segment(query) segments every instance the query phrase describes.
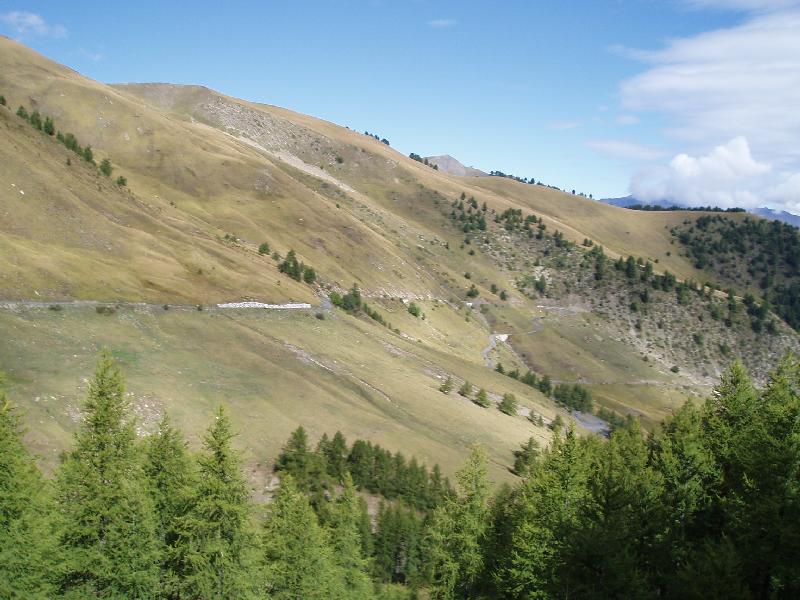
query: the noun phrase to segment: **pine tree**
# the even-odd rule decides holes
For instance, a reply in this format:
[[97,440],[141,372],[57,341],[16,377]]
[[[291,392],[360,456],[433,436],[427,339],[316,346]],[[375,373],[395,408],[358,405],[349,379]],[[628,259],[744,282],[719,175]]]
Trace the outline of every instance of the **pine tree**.
[[57,575],[61,592],[68,598],[153,598],[158,582],[158,561],[153,505],[145,492],[146,485],[137,453],[134,428],[125,396],[122,375],[110,355],[104,352],[100,358],[85,401],[83,422],[75,437],[74,447],[68,454],[57,475],[57,494],[59,509],[59,541],[65,557]]
[[[665,534],[665,550],[668,555],[660,558],[665,565],[678,565],[690,560],[695,541],[705,536],[714,523],[710,513],[720,481],[720,473],[703,436],[700,410],[690,402],[686,402],[672,417],[662,424],[661,434],[651,439],[650,444],[651,463],[664,479],[662,504],[668,512],[666,521],[670,524]],[[666,588],[673,575],[673,569],[668,567],[658,574],[665,579],[659,584]]]
[[736,362],[715,390],[715,394],[706,404],[703,424],[708,436],[709,445],[720,469],[722,480],[717,492],[720,500],[717,506],[721,534],[727,536],[739,554],[742,575],[755,596],[766,597],[779,592],[791,596],[790,590],[800,591],[800,571],[796,566],[800,557],[800,545],[796,531],[781,525],[789,514],[797,514],[797,505],[786,495],[796,474],[792,452],[795,434],[800,418],[800,367],[795,356],[784,357],[761,395],[755,390],[743,367]]
[[253,579],[253,537],[250,527],[249,493],[241,471],[241,463],[232,445],[234,434],[230,421],[224,409],[219,407],[204,439],[204,451],[198,460],[199,466],[198,482],[188,512],[179,521],[176,533],[175,550],[169,557],[168,567],[174,575],[175,586],[169,591],[172,597],[221,600],[229,598],[247,598],[255,583]]
[[299,426],[291,435],[276,461],[275,470],[283,473],[287,473],[292,475],[296,483],[302,490],[311,492],[316,496],[315,504],[328,484],[324,457],[310,450],[308,440],[308,435],[303,427]]
[[338,430],[324,450],[324,456],[328,475],[333,478],[336,482],[342,482],[347,472],[347,460],[348,452],[347,443],[342,433]]
[[594,463],[588,478],[588,495],[579,508],[580,525],[569,537],[562,585],[578,597],[629,598],[641,598],[649,596],[653,587],[651,578],[658,567],[657,560],[661,552],[661,542],[666,525],[661,500],[663,496],[663,481],[661,475],[649,465],[647,447],[637,420],[628,426],[616,429],[607,443],[597,446]]
[[342,491],[338,498],[328,505],[326,524],[329,528],[334,554],[334,561],[341,572],[343,578],[348,600],[369,600],[374,597],[374,589],[367,572],[368,562],[363,553],[364,545],[362,538],[362,516],[364,512],[364,500],[358,497],[350,473],[344,475]]
[[505,393],[499,406],[499,410],[504,413],[510,416],[515,416],[517,413],[517,402],[514,394],[510,393]]
[[419,578],[420,560],[420,531],[421,525],[415,511],[400,503],[389,505],[381,503],[378,512],[374,544],[373,569],[375,580],[386,583],[402,583],[416,586]]
[[343,598],[345,594],[343,579],[334,562],[333,552],[326,535],[308,501],[295,484],[292,475],[285,475],[270,507],[270,512],[265,524],[262,537],[263,563],[265,574],[264,591],[275,600],[293,600],[301,598],[305,600],[326,600],[332,598]]
[[168,416],[165,414],[159,424],[158,431],[150,437],[146,445],[144,470],[149,482],[150,494],[155,508],[156,522],[156,534],[160,545],[161,563],[161,597],[170,598],[174,590],[179,590],[181,573],[174,570],[174,559],[182,554],[178,545],[182,524],[192,505],[196,492],[196,473],[195,466],[189,456],[186,443],[180,432],[171,426]]
[[565,551],[571,533],[579,524],[579,511],[588,496],[589,452],[586,443],[581,442],[570,426],[565,436],[555,435],[552,442],[521,487],[513,510],[508,545],[492,576],[500,592],[512,598],[542,598],[571,596],[570,589],[562,586],[562,575],[565,565]]
[[279,266],[279,271],[286,274],[299,282],[303,274],[303,267],[297,258],[294,250],[290,250],[284,260]]
[[32,458],[22,443],[22,430],[17,412],[0,388],[0,597],[12,600],[46,600],[56,595],[50,578],[52,570],[57,563],[49,513],[51,508],[45,484]]
[[99,168],[100,172],[104,175],[108,177],[112,174],[113,168],[109,159],[105,158],[101,161]]
[[513,471],[517,476],[524,477],[528,475],[538,459],[540,452],[538,443],[532,436],[526,443],[522,445],[520,449],[514,452],[515,459]]
[[464,466],[457,474],[458,494],[445,500],[443,504],[434,510],[425,536],[425,554],[428,580],[430,585],[430,597],[439,600],[461,597],[469,597],[481,574],[484,566],[483,544],[488,530],[488,516],[489,484],[487,478],[485,450],[478,446],[474,446]]

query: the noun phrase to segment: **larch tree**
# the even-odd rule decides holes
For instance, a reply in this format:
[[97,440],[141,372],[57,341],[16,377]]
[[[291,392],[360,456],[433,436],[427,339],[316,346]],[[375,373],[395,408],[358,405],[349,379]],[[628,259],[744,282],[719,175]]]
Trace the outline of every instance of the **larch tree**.
[[169,599],[174,591],[180,589],[180,567],[173,562],[183,554],[178,546],[181,524],[192,506],[192,502],[195,497],[197,479],[195,465],[188,453],[186,443],[180,431],[174,428],[165,414],[159,424],[158,430],[149,439],[146,444],[144,469],[156,515],[156,530],[161,558],[161,596]]
[[173,597],[212,600],[250,597],[254,589],[254,536],[251,530],[249,492],[242,474],[239,456],[232,446],[234,434],[230,420],[223,408],[219,407],[204,439],[204,450],[198,460],[198,480],[187,514],[180,519],[176,529],[175,550],[169,561],[169,567],[177,584],[172,591]]
[[264,593],[276,600],[324,600],[346,597],[341,573],[335,564],[332,549],[326,531],[319,525],[317,517],[304,494],[298,489],[291,475],[285,475],[272,502],[262,535],[262,556],[264,576]]
[[368,574],[368,562],[363,553],[364,545],[362,539],[361,521],[363,512],[362,507],[363,500],[357,495],[351,476],[345,473],[341,495],[332,502],[328,503],[326,524],[329,528],[334,555],[334,561],[342,575],[349,600],[369,600],[374,597],[374,589]]
[[48,490],[32,457],[22,443],[23,432],[17,412],[0,388],[0,597],[12,600],[46,600],[53,597],[55,590],[50,577],[57,560],[51,526]]
[[464,466],[457,474],[458,492],[455,496],[446,498],[442,504],[433,511],[424,542],[427,571],[431,597],[438,600],[447,600],[453,598],[469,597],[484,568],[483,545],[489,526],[489,483],[487,477],[487,460],[485,452],[480,446],[474,446]]
[[63,558],[57,574],[59,590],[67,598],[154,598],[158,582],[158,559],[153,506],[146,492],[146,485],[139,458],[133,421],[130,416],[121,373],[109,353],[103,352],[97,365],[83,409],[83,419],[75,438],[74,447],[67,455],[57,474],[58,536]]

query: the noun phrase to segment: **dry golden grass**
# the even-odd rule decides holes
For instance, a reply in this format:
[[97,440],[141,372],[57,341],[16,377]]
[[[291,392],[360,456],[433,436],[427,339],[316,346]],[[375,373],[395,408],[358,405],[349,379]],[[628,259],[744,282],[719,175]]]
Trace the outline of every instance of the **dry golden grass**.
[[[54,63],[11,40],[0,38],[0,91],[10,103],[0,110],[0,195],[0,299],[80,299],[205,304],[242,299],[318,302],[328,289],[360,284],[369,303],[402,332],[401,337],[374,323],[332,311],[323,322],[309,313],[160,311],[123,309],[113,316],[99,316],[91,309],[0,311],[0,369],[9,371],[11,395],[29,411],[29,441],[52,464],[75,426],[75,408],[99,347],[112,347],[128,372],[130,389],[145,421],[166,408],[192,436],[204,428],[215,403],[229,403],[241,432],[244,453],[257,479],[294,426],[303,424],[315,435],[340,429],[350,438],[365,437],[454,471],[473,441],[488,446],[496,479],[506,478],[512,450],[532,435],[544,440],[548,431],[437,390],[443,376],[466,379],[496,395],[513,391],[521,404],[551,419],[559,410],[538,392],[487,368],[481,355],[493,330],[512,332],[518,355],[502,343],[490,358],[521,367],[525,363],[558,379],[592,381],[602,405],[641,413],[653,424],[685,395],[679,379],[643,363],[635,349],[611,342],[602,322],[552,317],[538,332],[529,332],[537,304],[514,291],[513,276],[488,255],[459,248],[463,237],[447,220],[447,204],[465,191],[498,212],[514,207],[543,216],[548,226],[579,242],[588,236],[614,254],[648,257],[683,277],[699,275],[671,246],[668,228],[686,217],[681,213],[644,213],[620,209],[548,189],[497,178],[457,178],[421,165],[374,139],[331,123],[281,108],[234,99],[202,87],[155,84],[106,86]],[[111,180],[13,114],[19,103],[54,118],[57,127],[94,147],[96,160],[109,157],[116,169]],[[312,288],[280,274],[275,261],[256,252],[264,240],[283,256],[290,248],[316,269],[325,287]],[[464,293],[472,282],[497,306],[486,315],[463,307]],[[400,298],[418,301],[426,318],[410,316]],[[493,282],[511,294],[505,305],[487,291]],[[128,178],[128,189],[120,189],[112,181],[119,173]]]

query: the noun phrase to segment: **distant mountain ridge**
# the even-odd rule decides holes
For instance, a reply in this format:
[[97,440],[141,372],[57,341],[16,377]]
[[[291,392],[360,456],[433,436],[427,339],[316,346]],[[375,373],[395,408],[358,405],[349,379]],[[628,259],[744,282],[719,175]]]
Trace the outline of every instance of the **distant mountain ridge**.
[[447,173],[451,175],[462,177],[466,176],[473,177],[481,177],[488,176],[488,174],[478,169],[472,167],[468,167],[464,165],[454,157],[449,155],[439,155],[426,157],[429,163],[437,166],[439,170]]
[[[664,200],[652,202],[646,202],[639,200],[633,196],[629,195],[624,197],[600,199],[600,202],[611,205],[623,208],[628,208],[639,205],[647,205],[658,206],[666,208],[675,206],[684,207],[679,203]],[[800,227],[800,215],[796,215],[785,211],[771,209],[767,207],[760,207],[760,208],[748,210],[751,213],[769,220],[777,220],[796,227]]]

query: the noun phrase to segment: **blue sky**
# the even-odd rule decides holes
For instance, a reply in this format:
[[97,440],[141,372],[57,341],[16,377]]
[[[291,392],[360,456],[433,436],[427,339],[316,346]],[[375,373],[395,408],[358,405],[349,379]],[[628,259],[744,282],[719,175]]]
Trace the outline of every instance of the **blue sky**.
[[400,152],[426,155],[448,153],[483,170],[497,169],[601,197],[626,195],[630,190],[645,198],[668,197],[691,204],[766,205],[800,211],[800,116],[800,40],[800,13],[795,0],[626,0],[558,2],[491,2],[416,0],[330,0],[282,2],[40,2],[0,1],[0,31],[95,79],[106,82],[155,81],[203,84],[234,96],[275,104],[387,137]]

